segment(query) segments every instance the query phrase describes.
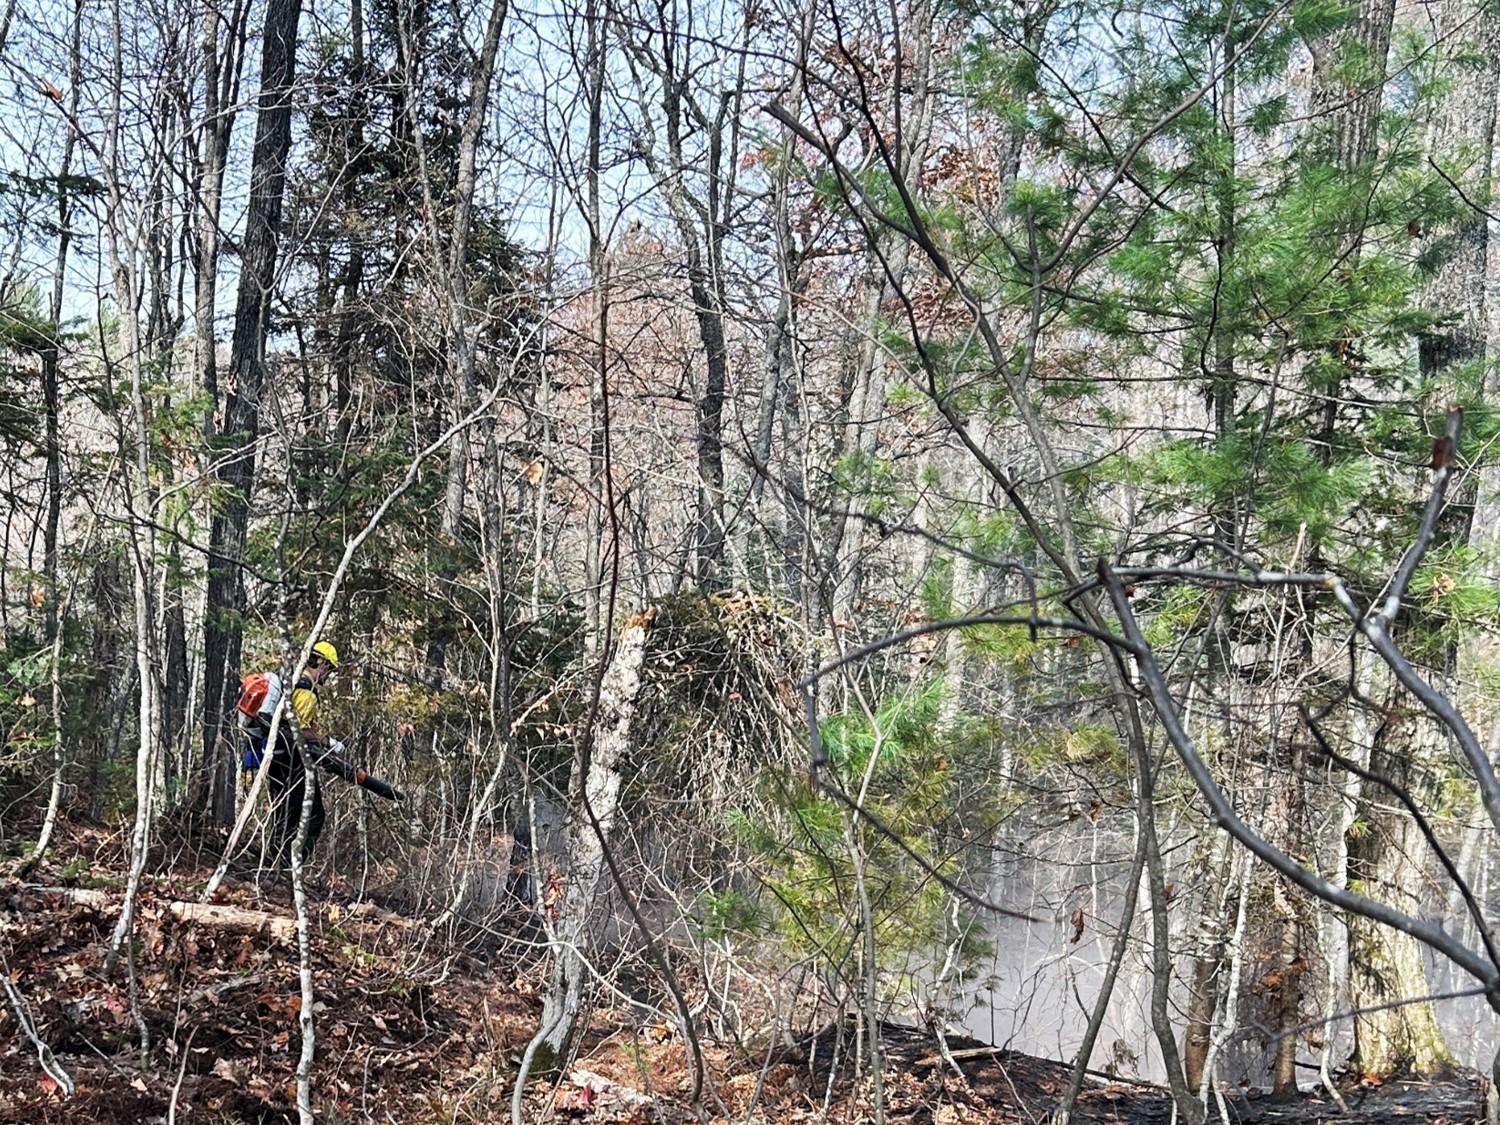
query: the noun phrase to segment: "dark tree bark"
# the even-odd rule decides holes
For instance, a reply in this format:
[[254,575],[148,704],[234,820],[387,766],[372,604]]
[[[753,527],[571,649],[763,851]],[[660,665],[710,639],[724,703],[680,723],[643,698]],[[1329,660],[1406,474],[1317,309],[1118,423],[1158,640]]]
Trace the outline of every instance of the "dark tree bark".
[[1377,155],[1379,118],[1382,107],[1389,41],[1395,7],[1394,0],[1359,0],[1350,21],[1336,31],[1309,44],[1313,57],[1311,116],[1315,122],[1328,121],[1328,131],[1315,140],[1318,154],[1342,170],[1353,170],[1366,164]]
[[[633,58],[659,81],[660,139],[666,152],[657,151],[658,133],[650,98],[637,75],[637,98],[641,113],[641,155],[651,173],[661,181],[666,203],[683,244],[689,293],[704,354],[704,382],[696,404],[695,446],[698,486],[693,542],[694,578],[700,589],[723,584],[722,565],[726,538],[722,420],[728,377],[725,327],[728,305],[724,255],[735,176],[740,87],[736,84],[718,94],[716,106],[693,83],[698,69],[691,56],[695,41],[691,27],[682,27],[657,39],[630,44]],[[706,149],[696,156],[685,149],[686,139],[695,134],[706,137]],[[691,192],[687,177],[701,174],[705,183],[700,193]]]
[[254,476],[260,402],[264,384],[264,353],[277,267],[287,158],[290,148],[296,47],[301,7],[300,0],[269,0],[266,10],[257,124],[252,153],[249,199],[223,412],[216,440],[221,501],[212,518],[205,630],[204,691],[204,764],[213,770],[211,812],[215,823],[228,824],[233,814],[235,764],[230,754],[220,752],[237,687],[245,606],[242,566]]

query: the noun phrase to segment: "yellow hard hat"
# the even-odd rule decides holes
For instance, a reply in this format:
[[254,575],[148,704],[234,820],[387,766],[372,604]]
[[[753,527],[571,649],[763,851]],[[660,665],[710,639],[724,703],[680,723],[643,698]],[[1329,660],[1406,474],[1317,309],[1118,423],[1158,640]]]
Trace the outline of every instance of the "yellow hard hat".
[[337,668],[339,661],[338,651],[333,644],[325,640],[315,643],[312,649],[312,653],[322,658],[331,666]]

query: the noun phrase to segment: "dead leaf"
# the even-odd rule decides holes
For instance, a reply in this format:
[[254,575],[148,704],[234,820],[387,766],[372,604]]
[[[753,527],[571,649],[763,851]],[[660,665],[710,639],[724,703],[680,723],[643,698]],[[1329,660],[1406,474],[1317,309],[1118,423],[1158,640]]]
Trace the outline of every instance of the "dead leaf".
[[580,1110],[587,1111],[595,1105],[596,1099],[596,1094],[592,1084],[586,1083],[575,1090],[563,1094],[559,1099],[557,1104],[559,1109],[566,1111],[571,1110],[576,1111]]
[[1265,974],[1257,981],[1252,990],[1255,994],[1260,994],[1278,989],[1284,984],[1284,978],[1282,974],[1273,970]]
[[1073,933],[1069,944],[1076,944],[1081,938],[1085,929],[1084,912],[1080,906],[1073,913],[1070,920],[1073,927]]
[[237,1069],[231,1061],[222,1057],[216,1060],[212,1068],[212,1073],[216,1076],[236,1084],[240,1083],[240,1076]]
[[642,1029],[644,1037],[650,1042],[659,1043],[664,1042],[671,1037],[673,1029],[663,1020],[658,1019],[649,1023]]

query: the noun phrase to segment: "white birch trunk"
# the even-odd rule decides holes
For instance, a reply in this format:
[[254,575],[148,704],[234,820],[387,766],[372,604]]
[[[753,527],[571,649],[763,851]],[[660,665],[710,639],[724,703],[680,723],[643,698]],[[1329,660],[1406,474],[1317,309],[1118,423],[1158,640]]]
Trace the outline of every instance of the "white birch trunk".
[[647,638],[655,616],[654,608],[633,615],[621,631],[601,683],[594,729],[597,733],[590,751],[576,757],[565,830],[567,866],[567,881],[550,937],[554,961],[551,983],[536,1036],[527,1049],[513,1097],[513,1121],[521,1121],[526,1076],[535,1065],[547,1070],[560,1062],[571,1040],[582,1001],[586,951],[596,889],[605,865],[605,852],[617,811],[620,782],[619,764],[633,742],[634,717],[641,688]]

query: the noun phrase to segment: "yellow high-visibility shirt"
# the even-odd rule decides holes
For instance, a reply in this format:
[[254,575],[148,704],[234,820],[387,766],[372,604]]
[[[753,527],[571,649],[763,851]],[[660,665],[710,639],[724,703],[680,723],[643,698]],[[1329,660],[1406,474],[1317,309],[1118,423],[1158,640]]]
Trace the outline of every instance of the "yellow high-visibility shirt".
[[293,690],[291,703],[296,715],[299,732],[304,733],[315,724],[316,720],[318,703],[316,691],[311,687],[305,687],[300,685]]

